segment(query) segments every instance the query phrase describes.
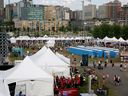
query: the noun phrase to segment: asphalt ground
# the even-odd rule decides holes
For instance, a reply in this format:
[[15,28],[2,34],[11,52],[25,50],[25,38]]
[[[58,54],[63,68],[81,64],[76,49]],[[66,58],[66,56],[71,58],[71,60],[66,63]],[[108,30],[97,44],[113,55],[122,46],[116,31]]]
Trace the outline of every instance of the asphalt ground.
[[[128,96],[128,68],[127,68],[126,67],[126,71],[120,71],[120,64],[115,64],[114,68],[113,66],[112,68],[111,64],[107,64],[109,65],[105,68],[103,68],[103,70],[96,69],[96,72],[100,74],[101,76],[106,75],[104,76],[109,75],[108,79],[107,77],[106,80],[109,85],[113,90],[115,92],[115,96]],[[114,75],[116,75],[120,76],[121,80],[121,81],[120,85],[115,85],[114,80]],[[89,65],[92,67],[93,67],[91,64]],[[127,66],[128,67],[128,64]]]

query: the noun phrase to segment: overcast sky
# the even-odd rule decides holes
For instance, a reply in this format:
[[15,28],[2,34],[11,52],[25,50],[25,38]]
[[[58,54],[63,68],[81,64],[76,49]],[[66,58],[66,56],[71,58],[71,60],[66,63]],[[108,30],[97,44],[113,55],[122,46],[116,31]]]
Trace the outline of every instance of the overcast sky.
[[[34,0],[32,1],[36,4],[50,5],[63,5],[69,7],[73,10],[82,9],[82,3],[81,2],[82,0]],[[92,2],[91,3],[93,4],[100,5],[107,2],[112,1],[114,0],[91,0]],[[127,4],[128,2],[128,0],[118,0],[120,1],[124,4]],[[11,4],[13,2],[17,2],[22,0],[10,0]],[[90,2],[87,2],[90,0],[84,0],[85,1],[85,5],[90,4]],[[4,0],[6,5],[7,3],[8,5],[8,0]]]

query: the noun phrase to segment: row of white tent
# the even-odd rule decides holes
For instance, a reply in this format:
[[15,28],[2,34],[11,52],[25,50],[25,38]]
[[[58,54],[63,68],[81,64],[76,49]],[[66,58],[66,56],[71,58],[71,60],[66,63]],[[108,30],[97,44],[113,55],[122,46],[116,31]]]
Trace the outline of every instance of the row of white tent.
[[[43,48],[38,51],[38,52],[31,56],[27,56],[21,63],[17,65],[13,68],[6,71],[0,71],[0,96],[10,96],[9,87],[8,89],[8,84],[10,84],[16,82],[16,89],[20,89],[21,91],[21,86],[19,85],[25,85],[25,89],[23,92],[25,91],[26,96],[54,96],[53,89],[54,82],[53,77],[53,75],[68,76],[70,76],[70,70],[69,68],[70,64],[70,60],[67,58],[58,53],[57,54],[57,55],[52,52],[49,48],[47,48],[44,46]],[[15,90],[15,96],[20,92]],[[20,86],[19,88],[17,87]]]
[[118,40],[116,37],[110,38],[106,36],[107,37],[102,38],[104,39],[99,39],[100,41],[107,42],[119,42],[124,43],[128,43],[128,40],[124,40],[121,36]]
[[42,41],[47,40],[45,41],[52,40],[82,40],[89,39],[93,39],[93,37],[45,37],[47,36],[41,37],[36,37],[38,38],[34,37],[24,36],[20,36],[16,38],[15,37],[11,37],[10,39],[11,43],[16,43],[16,41],[24,41],[22,40],[29,41]]

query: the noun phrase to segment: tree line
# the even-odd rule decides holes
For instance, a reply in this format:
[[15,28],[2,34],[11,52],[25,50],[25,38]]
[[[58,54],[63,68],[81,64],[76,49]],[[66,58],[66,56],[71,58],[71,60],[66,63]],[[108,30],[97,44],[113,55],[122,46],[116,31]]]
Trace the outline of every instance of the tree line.
[[121,37],[125,39],[125,40],[128,39],[128,25],[123,25],[123,26],[116,24],[111,25],[109,24],[103,24],[99,26],[94,26],[94,27],[91,31],[91,32],[95,38],[101,38],[102,39],[106,36],[110,37],[110,38],[114,37],[119,38]]

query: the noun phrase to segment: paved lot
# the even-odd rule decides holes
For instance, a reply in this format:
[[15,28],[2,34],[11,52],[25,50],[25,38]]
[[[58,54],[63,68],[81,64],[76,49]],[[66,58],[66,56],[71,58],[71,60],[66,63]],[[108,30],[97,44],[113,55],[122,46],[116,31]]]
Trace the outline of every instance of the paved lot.
[[[103,75],[109,74],[109,78],[107,79],[109,84],[110,84],[110,86],[113,90],[114,88],[114,91],[118,94],[115,96],[128,96],[128,68],[127,71],[125,72],[121,72],[119,66],[119,64],[115,64],[117,65],[113,68],[109,65],[108,67],[103,69],[104,70],[98,70],[96,71],[100,74],[105,74]],[[115,86],[113,81],[114,75],[117,75],[121,77],[121,84],[119,86]],[[126,66],[128,67],[128,65]]]

